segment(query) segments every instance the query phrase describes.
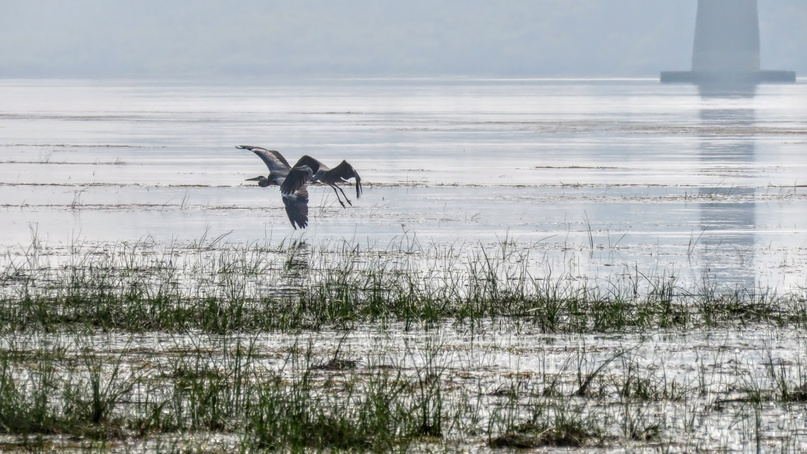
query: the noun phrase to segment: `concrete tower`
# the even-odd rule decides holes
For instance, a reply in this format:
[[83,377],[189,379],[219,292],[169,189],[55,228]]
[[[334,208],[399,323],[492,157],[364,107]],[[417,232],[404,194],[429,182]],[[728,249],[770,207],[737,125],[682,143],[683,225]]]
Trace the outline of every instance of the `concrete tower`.
[[760,70],[760,47],[757,0],[700,0],[698,6],[692,60],[692,72],[751,72]]
[[697,12],[691,71],[666,71],[661,73],[661,82],[677,82],[703,84],[718,84],[733,83],[754,84],[764,82],[795,82],[795,71],[760,70],[760,39],[757,0],[699,0]]

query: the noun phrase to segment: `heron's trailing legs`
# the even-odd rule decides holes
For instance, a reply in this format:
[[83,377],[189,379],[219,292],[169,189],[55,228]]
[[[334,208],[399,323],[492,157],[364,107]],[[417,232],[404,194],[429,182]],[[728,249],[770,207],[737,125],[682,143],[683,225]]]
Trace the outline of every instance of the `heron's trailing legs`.
[[346,208],[345,204],[342,200],[339,195],[339,192],[341,192],[344,199],[348,204],[348,205],[352,206],[351,202],[342,189],[342,188],[334,184],[328,184],[333,188],[339,202],[343,208]]

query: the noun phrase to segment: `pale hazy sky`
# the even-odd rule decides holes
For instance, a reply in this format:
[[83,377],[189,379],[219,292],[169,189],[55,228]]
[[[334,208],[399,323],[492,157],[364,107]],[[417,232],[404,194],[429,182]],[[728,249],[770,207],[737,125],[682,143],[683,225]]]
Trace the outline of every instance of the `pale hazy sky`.
[[[557,76],[657,76],[660,70],[689,70],[697,0],[247,0],[0,0],[0,77],[211,77],[295,75],[382,75]],[[807,0],[759,0],[763,68],[788,69],[807,76]]]

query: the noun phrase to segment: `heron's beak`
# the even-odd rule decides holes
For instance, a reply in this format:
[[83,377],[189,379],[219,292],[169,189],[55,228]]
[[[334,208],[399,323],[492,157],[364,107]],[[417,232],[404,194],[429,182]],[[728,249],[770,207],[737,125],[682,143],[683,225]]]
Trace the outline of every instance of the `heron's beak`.
[[244,180],[247,181],[259,181],[264,176],[259,176],[251,178]]

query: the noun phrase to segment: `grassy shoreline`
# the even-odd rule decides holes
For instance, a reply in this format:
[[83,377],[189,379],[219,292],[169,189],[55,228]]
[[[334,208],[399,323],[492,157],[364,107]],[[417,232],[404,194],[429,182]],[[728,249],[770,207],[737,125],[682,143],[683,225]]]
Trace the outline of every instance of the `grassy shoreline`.
[[[684,452],[695,449],[742,449],[772,447],[784,452],[797,452],[807,442],[798,421],[807,419],[807,359],[798,333],[807,321],[804,296],[748,289],[721,292],[712,285],[686,285],[667,275],[649,276],[633,269],[603,289],[567,275],[537,274],[527,251],[506,240],[497,245],[424,246],[406,237],[383,248],[336,242],[315,247],[303,244],[229,246],[212,240],[181,247],[145,243],[97,246],[75,245],[57,254],[37,242],[17,255],[7,254],[0,276],[0,449],[46,451],[50,449],[193,452],[300,450],[399,451],[566,447]],[[734,343],[753,345],[754,332],[771,341],[743,356]],[[653,343],[656,336],[678,339],[681,347]],[[707,346],[696,352],[686,345],[694,339]],[[720,438],[713,441],[709,426],[721,427]]]
[[636,269],[617,274],[606,286],[592,284],[567,274],[535,276],[529,257],[505,241],[495,250],[478,246],[417,248],[402,241],[379,249],[365,248],[346,242],[314,250],[305,244],[281,245],[273,250],[258,245],[217,247],[216,243],[161,251],[142,244],[112,246],[103,250],[74,248],[56,264],[44,264],[41,254],[32,247],[25,256],[7,260],[0,274],[0,332],[86,328],[132,332],[201,330],[206,332],[275,331],[288,332],[371,323],[404,323],[407,327],[449,321],[465,325],[496,318],[515,319],[548,332],[621,332],[677,328],[696,329],[746,324],[803,327],[807,321],[807,292],[778,295],[766,289],[735,289],[724,292],[708,282],[685,284],[668,274],[647,275]]

